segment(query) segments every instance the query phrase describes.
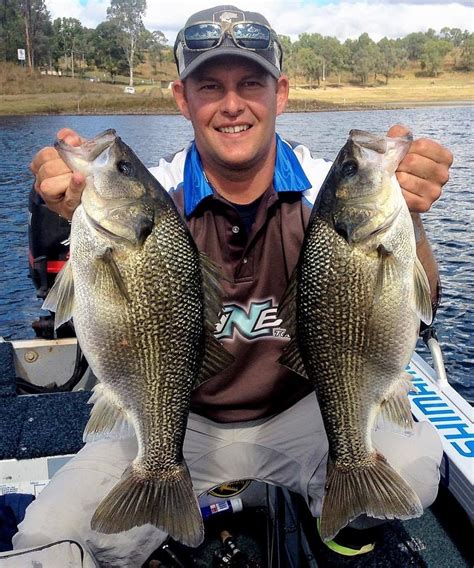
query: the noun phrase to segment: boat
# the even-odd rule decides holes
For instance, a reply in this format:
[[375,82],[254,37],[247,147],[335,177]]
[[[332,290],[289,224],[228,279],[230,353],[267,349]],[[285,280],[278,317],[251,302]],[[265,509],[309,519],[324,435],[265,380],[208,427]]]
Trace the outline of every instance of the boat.
[[[82,434],[90,409],[87,403],[95,378],[83,361],[75,337],[57,339],[38,339],[11,341],[0,340],[0,405],[2,412],[0,427],[0,495],[22,494],[36,497],[54,475],[82,446]],[[350,559],[350,566],[426,566],[430,568],[452,568],[473,566],[471,533],[474,521],[474,409],[447,382],[437,342],[430,336],[428,343],[433,354],[433,367],[415,352],[407,370],[412,376],[414,388],[409,395],[414,420],[429,420],[439,432],[444,448],[439,497],[421,518],[403,522],[397,521],[384,525],[383,544],[367,555]],[[313,520],[298,497],[281,488],[268,487],[258,481],[244,480],[239,484],[227,484],[226,491],[205,495],[200,498],[201,507],[225,501],[237,494],[243,501],[243,511],[234,517],[243,516],[244,521],[237,530],[243,548],[265,527],[264,534],[259,534],[260,559],[251,565],[272,567],[347,566],[348,560],[330,551],[319,541]],[[190,558],[206,557],[206,547],[216,551],[215,530],[196,551],[190,551],[176,543],[167,543],[159,554],[169,553],[169,558],[181,556],[189,559],[182,565],[211,566],[215,559],[208,564],[191,563]],[[6,551],[0,554],[0,568],[10,568],[13,553]],[[162,558],[162,566],[177,566],[181,564],[166,563]]]

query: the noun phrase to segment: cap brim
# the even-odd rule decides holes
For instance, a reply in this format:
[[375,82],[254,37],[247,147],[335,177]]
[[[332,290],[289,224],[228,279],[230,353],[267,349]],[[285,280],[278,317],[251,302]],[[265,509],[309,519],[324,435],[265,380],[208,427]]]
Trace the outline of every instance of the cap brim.
[[253,51],[236,47],[222,47],[222,46],[217,49],[213,49],[200,53],[192,62],[188,64],[180,75],[180,79],[185,79],[202,65],[212,60],[228,56],[235,56],[252,61],[258,64],[275,78],[277,79],[281,76],[281,71],[277,67],[260,55]]

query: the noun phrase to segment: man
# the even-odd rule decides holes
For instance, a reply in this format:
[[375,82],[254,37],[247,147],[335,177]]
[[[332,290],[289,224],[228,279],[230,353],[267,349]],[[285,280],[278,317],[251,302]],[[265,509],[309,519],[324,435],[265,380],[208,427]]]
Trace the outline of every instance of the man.
[[[219,6],[193,14],[178,35],[174,50],[180,79],[174,83],[173,93],[181,113],[194,124],[195,142],[151,171],[170,193],[186,221],[197,244],[224,270],[224,317],[216,335],[237,358],[234,364],[196,390],[193,396],[184,451],[197,495],[227,480],[254,478],[290,488],[304,496],[315,518],[320,513],[326,475],[327,441],[316,397],[305,380],[276,363],[287,340],[274,332],[276,308],[298,258],[311,205],[329,167],[323,160],[315,160],[301,144],[293,147],[275,134],[275,118],[284,111],[289,91],[288,79],[281,73],[282,53],[278,38],[263,16],[230,6]],[[80,542],[89,566],[140,566],[167,535],[148,524],[117,535],[97,534],[90,529],[90,520],[99,502],[114,486],[137,453],[136,439],[100,441],[88,444],[56,476],[29,509],[14,542],[15,548],[31,547],[66,539]],[[416,140],[396,172],[416,226],[418,252],[428,274],[434,298],[437,292],[437,269],[419,217],[439,196],[453,158],[449,151],[431,140]],[[424,507],[429,506],[436,496],[441,449],[436,432],[426,423],[418,426],[411,438],[382,430],[374,432],[374,442],[417,492]],[[69,219],[79,202],[84,180],[80,174],[71,172],[53,148],[44,148],[34,157],[31,168],[36,177],[35,187],[51,209]],[[58,136],[75,145],[81,141],[77,133],[64,129]],[[252,309],[260,326],[238,325]],[[395,125],[388,135],[402,135],[406,129]],[[365,552],[370,547],[355,547],[352,553]]]

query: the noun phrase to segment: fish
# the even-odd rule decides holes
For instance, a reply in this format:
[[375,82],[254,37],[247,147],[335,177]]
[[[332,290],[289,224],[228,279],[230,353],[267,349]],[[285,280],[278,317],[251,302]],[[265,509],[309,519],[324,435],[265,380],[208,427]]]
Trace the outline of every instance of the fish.
[[91,529],[104,534],[118,533],[149,522],[185,545],[195,547],[201,543],[204,535],[202,517],[182,451],[192,390],[232,362],[233,358],[215,338],[213,333],[221,310],[220,270],[203,254],[199,252],[185,223],[167,192],[114,130],[107,130],[76,148],[59,141],[56,145],[58,152],[71,169],[85,174],[86,182],[81,201],[72,218],[69,261],[58,277],[43,307],[55,312],[55,327],[72,318],[79,343],[98,381],[91,400],[94,404],[84,437],[89,440],[104,436],[118,438],[136,433],[139,452],[120,480],[98,506],[91,520]]
[[361,514],[384,519],[406,519],[420,516],[423,511],[419,498],[409,485],[372,444],[371,431],[380,421],[394,424],[394,429],[409,433],[413,425],[407,393],[412,387],[406,367],[414,350],[421,320],[429,324],[432,318],[430,287],[423,267],[417,257],[413,222],[395,174],[398,165],[410,148],[412,135],[394,138],[351,129],[348,139],[338,154],[321,187],[312,210],[295,270],[280,304],[279,315],[285,322],[290,340],[278,361],[309,379],[316,393],[329,443],[328,470],[320,520],[320,535],[326,541],[333,539],[339,530]]

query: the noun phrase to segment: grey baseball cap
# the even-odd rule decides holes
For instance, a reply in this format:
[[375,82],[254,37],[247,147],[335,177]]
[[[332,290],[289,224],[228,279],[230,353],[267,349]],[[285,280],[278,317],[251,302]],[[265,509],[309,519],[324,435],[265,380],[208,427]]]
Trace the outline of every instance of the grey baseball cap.
[[[282,59],[282,48],[277,35],[271,28],[267,19],[259,13],[244,11],[231,5],[222,5],[197,12],[188,19],[184,27],[178,34],[174,47],[174,55],[180,79],[184,79],[204,63],[218,57],[227,56],[238,56],[256,62],[277,79],[281,75]],[[265,49],[248,49],[238,46],[227,33],[217,47],[204,50],[194,50],[187,47],[184,38],[184,31],[192,25],[205,23],[208,22],[217,23],[224,27],[243,22],[250,22],[265,25],[271,32],[269,47]]]

